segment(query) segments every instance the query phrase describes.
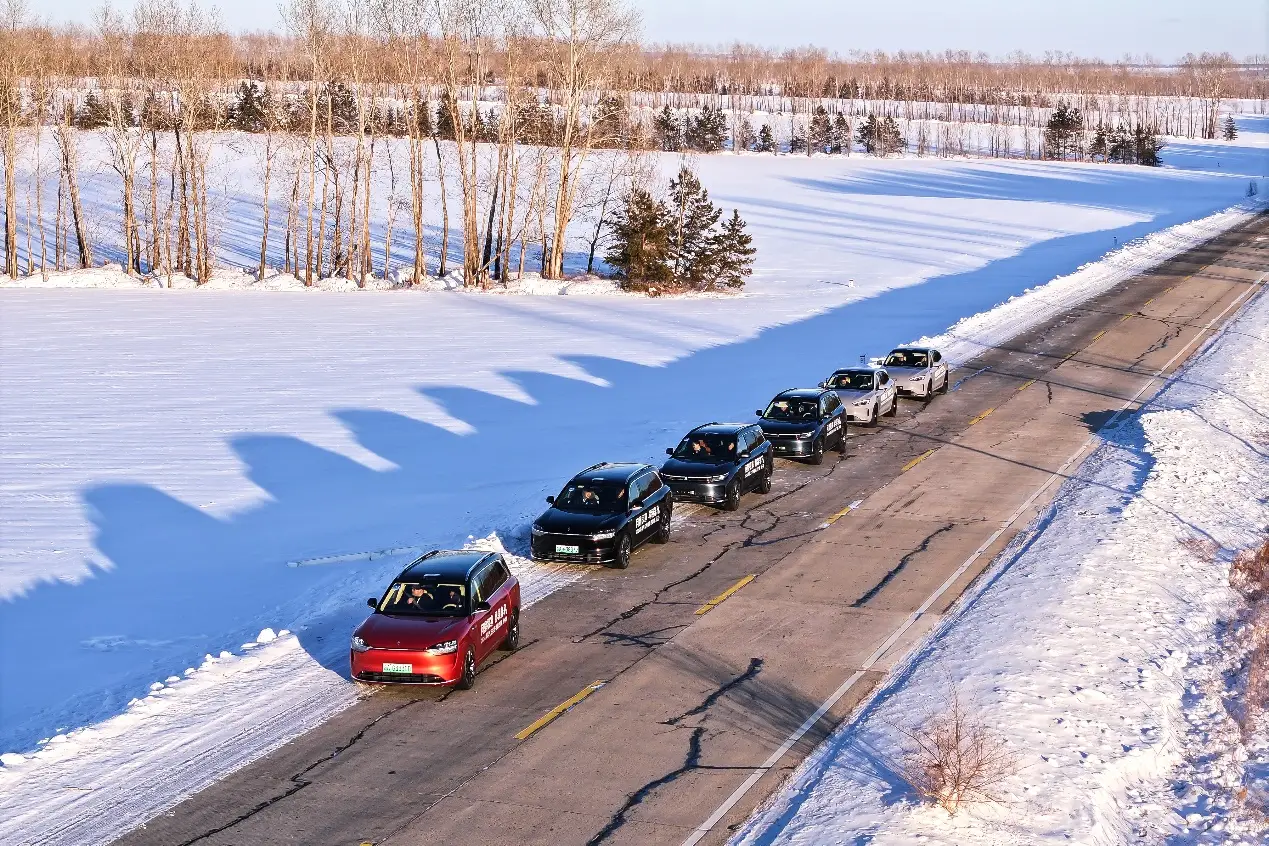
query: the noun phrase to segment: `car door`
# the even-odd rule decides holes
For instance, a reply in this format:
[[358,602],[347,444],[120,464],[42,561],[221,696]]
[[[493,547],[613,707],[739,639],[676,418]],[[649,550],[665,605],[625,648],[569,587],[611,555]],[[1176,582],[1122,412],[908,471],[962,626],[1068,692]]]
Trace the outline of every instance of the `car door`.
[[878,405],[879,413],[882,411],[889,411],[897,401],[897,393],[895,384],[886,371],[882,370],[877,373],[876,378],[879,386],[878,391]]
[[842,429],[842,407],[838,395],[834,392],[830,392],[821,397],[821,417],[825,420],[822,441],[823,445],[827,448],[831,440],[835,444],[843,436]]
[[939,350],[930,350],[930,356],[934,373],[931,384],[934,386],[940,386],[945,385],[948,377],[948,368],[947,363]]
[[509,574],[499,558],[495,558],[478,570],[472,580],[473,602],[483,602],[489,604],[489,610],[474,612],[472,626],[477,635],[476,653],[478,662],[489,655],[500,641],[505,631],[509,614],[507,603],[507,592],[504,588]]
[[746,429],[737,434],[737,448],[739,457],[738,471],[740,482],[740,490],[745,493],[755,488],[762,474],[765,459],[763,455],[755,455],[754,450],[756,440],[752,429]]
[[648,491],[651,474],[646,471],[633,478],[629,484],[628,500],[631,504],[638,503],[637,507],[632,511],[628,523],[631,527],[632,540],[635,546],[648,537],[655,528],[657,514],[655,505],[651,506],[645,501]]

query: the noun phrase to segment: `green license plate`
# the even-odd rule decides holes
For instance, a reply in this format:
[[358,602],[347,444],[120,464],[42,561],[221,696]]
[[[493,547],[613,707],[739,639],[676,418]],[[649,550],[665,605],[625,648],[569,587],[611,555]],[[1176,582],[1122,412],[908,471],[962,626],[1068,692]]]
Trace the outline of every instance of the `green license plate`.
[[391,663],[385,662],[383,665],[383,673],[392,673],[413,674],[413,664],[397,663]]
[[557,554],[579,554],[580,550],[577,545],[557,545],[556,550]]

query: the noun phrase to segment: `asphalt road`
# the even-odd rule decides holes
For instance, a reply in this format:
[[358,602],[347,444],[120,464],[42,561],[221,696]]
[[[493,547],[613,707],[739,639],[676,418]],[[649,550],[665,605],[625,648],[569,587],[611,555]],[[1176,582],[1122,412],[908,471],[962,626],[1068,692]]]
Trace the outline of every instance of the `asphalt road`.
[[[737,513],[683,507],[670,545],[643,547],[627,572],[598,570],[525,611],[522,649],[482,670],[475,691],[392,690],[378,693],[120,840],[119,844],[235,844],[239,846],[469,843],[640,844],[720,843],[867,694],[1046,503],[1092,445],[1090,434],[1149,398],[1160,383],[1154,374],[1175,369],[1246,297],[1269,264],[1269,219],[1263,216],[963,365],[952,376],[953,390],[928,405],[903,400],[899,415],[870,430],[854,427],[848,456],[829,453],[822,468],[780,462],[772,495],[748,495]],[[576,698],[576,705],[529,735],[527,730],[554,708]]]

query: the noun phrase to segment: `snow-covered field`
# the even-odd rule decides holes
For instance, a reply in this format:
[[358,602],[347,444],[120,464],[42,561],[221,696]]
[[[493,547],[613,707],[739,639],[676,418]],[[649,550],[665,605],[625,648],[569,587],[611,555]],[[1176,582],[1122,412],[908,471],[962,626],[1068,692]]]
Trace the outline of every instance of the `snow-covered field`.
[[[981,587],[886,684],[860,714],[811,756],[778,795],[732,839],[738,844],[965,844],[1127,843],[1210,844],[1263,843],[1269,784],[1269,727],[1262,722],[1244,741],[1237,725],[1245,648],[1235,636],[1242,600],[1228,584],[1233,555],[1264,543],[1269,526],[1269,362],[1265,354],[1269,301],[1262,288],[1257,298],[1146,410],[1103,432],[1104,442],[1038,521],[1039,535],[1020,541],[1000,559]],[[919,803],[897,772],[909,742],[897,729],[916,727],[925,716],[946,711],[952,689],[969,714],[1003,738],[1017,758],[1018,770],[999,786],[1000,802],[974,805],[956,815]]]
[[[0,841],[99,843],[352,702],[356,693],[344,677],[347,633],[402,556],[355,555],[381,549],[486,542],[520,549],[542,499],[579,468],[603,459],[648,460],[701,420],[741,417],[773,392],[904,340],[937,333],[1048,280],[1065,277],[996,314],[958,325],[954,353],[962,357],[1238,221],[1239,212],[1216,214],[1241,200],[1265,136],[1246,129],[1238,144],[1218,147],[1242,168],[1205,169],[1209,151],[1175,156],[1179,169],[966,161],[704,157],[695,162],[713,196],[748,219],[760,253],[754,279],[744,297],[651,300],[624,296],[518,296],[409,292],[308,295],[230,290],[8,290],[0,292],[0,602],[0,752]],[[576,574],[520,563],[526,588],[542,596]],[[251,232],[234,231],[221,242],[225,263],[252,261]],[[93,213],[108,229],[113,199],[106,182],[84,189]],[[229,201],[249,205],[250,171],[244,169]],[[326,556],[345,556],[339,563],[287,565]]]

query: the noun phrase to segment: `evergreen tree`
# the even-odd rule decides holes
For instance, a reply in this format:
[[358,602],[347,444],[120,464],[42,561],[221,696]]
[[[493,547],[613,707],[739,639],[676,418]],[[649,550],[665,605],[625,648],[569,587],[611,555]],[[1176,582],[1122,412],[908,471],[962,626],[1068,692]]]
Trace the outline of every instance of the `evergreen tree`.
[[628,145],[628,130],[629,117],[626,101],[610,93],[603,96],[597,105],[594,114],[592,137],[594,147],[620,148]]
[[653,127],[656,140],[661,150],[674,152],[681,151],[684,145],[684,127],[667,103],[654,119]]
[[1064,161],[1072,154],[1078,154],[1083,132],[1083,119],[1079,108],[1068,105],[1063,99],[1054,110],[1047,123],[1044,133],[1044,145],[1046,157]]
[[752,151],[757,148],[758,141],[748,117],[738,117],[735,123],[732,142],[732,148],[733,152]]
[[683,165],[677,177],[670,182],[670,210],[672,214],[670,252],[675,281],[697,291],[708,285],[717,260],[717,242],[710,236],[721,215],[721,210],[710,201],[708,193],[694,173]]
[[104,127],[110,124],[110,114],[108,108],[95,91],[90,91],[74,118],[75,126],[80,129],[95,129]]
[[442,140],[453,140],[456,136],[456,130],[453,117],[454,113],[452,97],[448,91],[443,91],[437,110],[435,124],[435,134]]
[[1230,141],[1235,140],[1238,135],[1237,127],[1232,115],[1227,115],[1224,122],[1222,135],[1225,141]]
[[683,138],[684,144],[688,149],[709,153],[722,149],[726,139],[726,118],[721,109],[705,105],[697,116],[688,116],[684,123]]
[[811,151],[820,153],[829,151],[833,140],[833,125],[831,119],[823,105],[817,105],[810,118],[808,137]]
[[789,145],[789,150],[790,154],[801,153],[805,153],[807,149],[807,145],[805,136],[795,128],[792,129]]
[[[425,99],[417,99],[413,106],[410,115],[411,119],[417,120],[417,130],[421,137],[430,137],[436,134],[436,113],[429,102]],[[405,134],[407,130],[404,120],[401,120],[401,134]]]
[[848,153],[852,140],[850,126],[844,114],[839,112],[836,116],[833,128],[829,152],[835,154]]
[[876,115],[869,113],[864,123],[859,126],[857,139],[867,152],[880,156],[886,156],[902,151],[905,142],[896,122],[892,116],[887,116],[883,119],[878,119]]
[[229,123],[233,128],[246,132],[258,133],[266,129],[272,97],[267,87],[262,89],[255,81],[244,81],[239,85],[234,103],[229,108]]
[[1089,157],[1095,161],[1107,161],[1109,153],[1109,140],[1107,131],[1104,125],[1099,123],[1094,137],[1089,148]]
[[880,134],[880,123],[875,114],[869,113],[859,126],[857,132],[857,142],[870,154],[876,154],[878,146],[878,138]]
[[1163,163],[1158,153],[1164,148],[1165,144],[1152,127],[1143,127],[1136,128],[1133,136],[1135,157],[1136,163],[1146,166],[1157,167]]
[[1127,164],[1135,162],[1135,148],[1133,139],[1127,129],[1121,125],[1110,136],[1107,159],[1110,162]]
[[319,109],[318,114],[320,122],[324,123],[328,115],[328,108],[333,131],[338,134],[345,134],[356,131],[360,119],[356,97],[341,80],[328,81],[323,87],[318,102]]
[[756,150],[760,152],[776,153],[776,144],[770,124],[764,123],[759,132],[756,144]]
[[746,224],[739,216],[738,211],[734,209],[732,216],[725,221],[720,232],[714,236],[716,242],[713,249],[717,264],[714,272],[716,286],[735,289],[743,287],[746,277],[750,275],[756,250],[752,245],[752,238],[744,231]]
[[627,288],[644,289],[669,283],[672,278],[669,256],[671,217],[665,202],[655,200],[645,189],[633,188],[627,197],[624,207],[617,212],[610,226],[611,245],[605,256],[605,262],[616,270]]

